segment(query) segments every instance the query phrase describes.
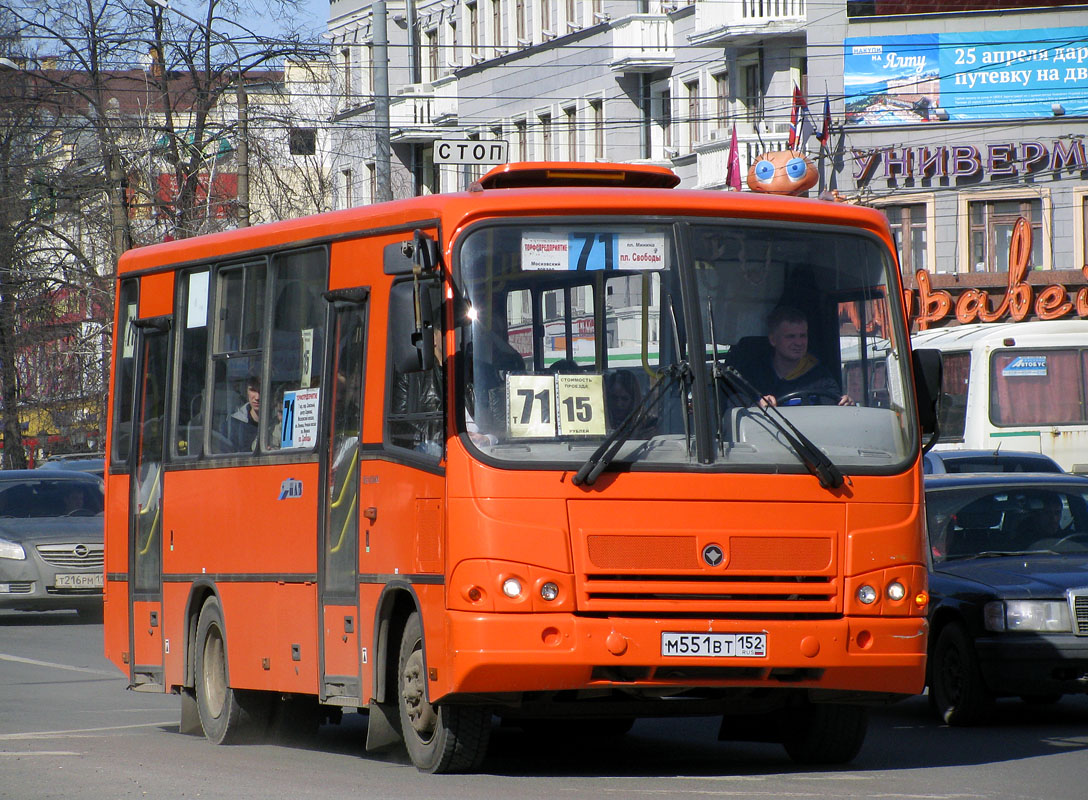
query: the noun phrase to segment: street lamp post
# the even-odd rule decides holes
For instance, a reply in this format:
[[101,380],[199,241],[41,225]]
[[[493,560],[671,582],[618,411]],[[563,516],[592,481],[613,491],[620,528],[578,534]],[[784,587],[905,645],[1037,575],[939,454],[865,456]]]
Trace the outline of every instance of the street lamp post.
[[[207,32],[209,38],[216,35],[234,51],[237,75],[236,96],[239,134],[236,153],[238,163],[237,172],[237,187],[239,214],[239,226],[244,227],[250,226],[249,181],[248,132],[248,99],[244,84],[244,77],[240,53],[229,37],[214,30],[210,24],[206,25],[181,10],[172,7],[164,0],[143,0],[147,5],[172,12],[186,19]],[[210,196],[211,185],[208,190]]]

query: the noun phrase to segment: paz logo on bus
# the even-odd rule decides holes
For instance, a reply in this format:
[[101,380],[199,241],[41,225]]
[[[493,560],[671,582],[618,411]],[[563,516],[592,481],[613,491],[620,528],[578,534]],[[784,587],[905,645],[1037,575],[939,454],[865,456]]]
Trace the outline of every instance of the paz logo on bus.
[[285,479],[282,483],[278,500],[282,500],[290,498],[301,498],[303,495],[303,484],[300,480],[294,479]]
[[702,555],[705,562],[711,567],[715,567],[721,564],[724,558],[724,553],[721,547],[716,544],[708,544],[703,548]]

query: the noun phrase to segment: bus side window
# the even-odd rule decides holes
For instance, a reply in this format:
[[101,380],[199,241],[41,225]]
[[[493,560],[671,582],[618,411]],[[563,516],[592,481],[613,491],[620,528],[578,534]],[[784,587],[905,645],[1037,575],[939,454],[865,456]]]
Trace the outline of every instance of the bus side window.
[[[295,429],[283,430],[283,413],[285,397],[293,399],[296,409],[320,407],[320,395],[323,388],[323,357],[325,349],[326,302],[323,296],[327,283],[327,250],[323,247],[276,255],[273,259],[273,274],[270,347],[269,352],[270,374],[267,401],[261,402],[261,449],[276,450],[286,441],[293,447],[309,448],[316,439],[300,428],[298,437],[291,435]],[[301,424],[316,425],[316,414],[299,412],[294,419]]]
[[205,421],[203,403],[206,392],[206,368],[208,333],[209,270],[205,268],[184,274],[179,282],[181,289],[177,305],[182,323],[178,332],[180,343],[178,374],[177,402],[174,411],[174,455],[196,457],[204,452]]
[[398,356],[407,351],[414,351],[415,347],[411,340],[411,332],[414,325],[413,282],[402,282],[391,287],[388,344],[390,354],[390,368],[389,405],[387,419],[387,437],[389,444],[437,458],[442,457],[444,444],[444,398],[440,344],[437,332],[431,346],[437,349],[433,368],[429,370],[407,369],[404,365],[414,359]]
[[216,453],[251,453],[258,432],[263,354],[260,332],[264,322],[266,267],[264,261],[221,269],[217,272],[216,305],[216,345],[212,355],[214,379],[210,424],[215,426],[211,440],[211,452]]

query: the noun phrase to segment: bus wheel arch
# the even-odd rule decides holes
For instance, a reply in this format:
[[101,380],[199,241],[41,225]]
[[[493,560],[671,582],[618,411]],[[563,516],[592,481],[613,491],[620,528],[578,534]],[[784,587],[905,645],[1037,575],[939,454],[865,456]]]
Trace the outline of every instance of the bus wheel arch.
[[385,704],[396,704],[398,655],[402,636],[409,617],[414,613],[421,613],[418,599],[409,585],[390,584],[384,590],[376,608],[374,631],[373,697],[375,702]]

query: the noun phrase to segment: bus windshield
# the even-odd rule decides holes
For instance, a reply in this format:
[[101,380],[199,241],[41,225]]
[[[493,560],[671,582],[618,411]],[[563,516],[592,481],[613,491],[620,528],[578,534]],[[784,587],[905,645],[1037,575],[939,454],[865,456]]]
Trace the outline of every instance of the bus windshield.
[[895,303],[887,301],[895,286],[893,260],[878,239],[851,228],[708,219],[559,221],[483,223],[465,232],[457,248],[456,267],[465,313],[459,320],[463,427],[467,437],[483,456],[501,462],[578,468],[605,440],[615,450],[608,460],[618,469],[716,469],[764,471],[805,471],[804,443],[816,446],[839,468],[858,473],[901,470],[916,444],[915,417],[905,374],[910,359]]

